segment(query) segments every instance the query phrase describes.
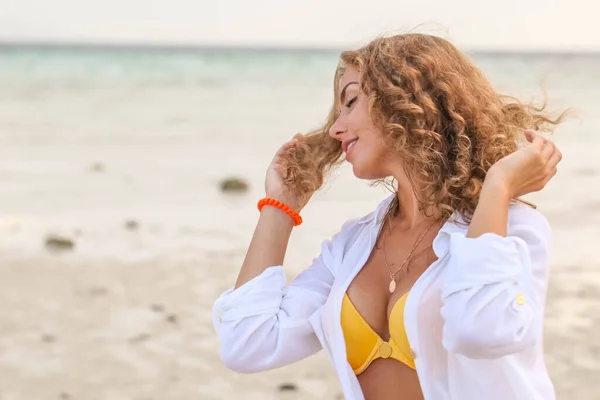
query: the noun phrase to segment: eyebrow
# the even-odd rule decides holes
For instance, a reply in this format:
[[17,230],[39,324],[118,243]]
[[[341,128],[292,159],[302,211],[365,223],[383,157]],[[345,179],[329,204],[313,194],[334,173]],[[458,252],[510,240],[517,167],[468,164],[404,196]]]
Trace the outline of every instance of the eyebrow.
[[346,91],[349,86],[353,84],[358,84],[358,82],[352,81],[348,83],[347,83],[341,91],[340,96],[340,101],[343,105],[345,99]]

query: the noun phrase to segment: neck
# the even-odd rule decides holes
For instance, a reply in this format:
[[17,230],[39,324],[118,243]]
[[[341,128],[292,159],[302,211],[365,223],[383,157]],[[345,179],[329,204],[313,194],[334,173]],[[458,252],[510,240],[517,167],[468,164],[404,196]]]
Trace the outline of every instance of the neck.
[[426,224],[430,224],[439,219],[439,212],[433,209],[422,209],[415,195],[415,191],[413,187],[409,182],[405,175],[401,177],[395,177],[398,184],[396,196],[399,204],[398,213],[392,216],[395,225],[402,230],[410,230],[417,227],[421,227]]

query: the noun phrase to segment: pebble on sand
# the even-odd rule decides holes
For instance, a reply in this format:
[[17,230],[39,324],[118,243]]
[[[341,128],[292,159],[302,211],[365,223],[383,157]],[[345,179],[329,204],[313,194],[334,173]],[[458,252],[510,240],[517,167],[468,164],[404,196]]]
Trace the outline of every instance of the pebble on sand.
[[135,220],[128,220],[124,222],[125,229],[132,231],[134,231],[138,230],[139,226],[139,222]]
[[74,241],[66,237],[51,235],[46,238],[45,243],[46,248],[52,251],[63,251],[72,250],[75,246]]
[[46,343],[50,343],[55,342],[56,338],[52,335],[50,334],[42,334],[41,336],[41,340]]
[[247,182],[240,178],[231,177],[223,180],[220,185],[222,192],[245,192],[250,188]]
[[279,391],[297,391],[298,389],[295,383],[284,383],[279,386]]
[[99,162],[94,162],[90,167],[90,171],[93,172],[103,172],[105,169],[105,167],[103,163]]
[[163,306],[159,304],[154,304],[150,306],[151,310],[158,313],[163,312],[165,311],[164,306]]

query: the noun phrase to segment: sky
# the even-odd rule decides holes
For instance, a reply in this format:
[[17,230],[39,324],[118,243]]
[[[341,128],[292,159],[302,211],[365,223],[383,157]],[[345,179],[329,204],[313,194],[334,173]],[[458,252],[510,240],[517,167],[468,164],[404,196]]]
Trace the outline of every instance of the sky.
[[370,0],[295,0],[56,0],[0,0],[0,41],[100,43],[212,46],[295,47],[351,47],[362,44],[377,35],[404,32],[412,30],[444,36],[462,48],[471,50],[574,51],[600,51],[600,6],[593,0]]

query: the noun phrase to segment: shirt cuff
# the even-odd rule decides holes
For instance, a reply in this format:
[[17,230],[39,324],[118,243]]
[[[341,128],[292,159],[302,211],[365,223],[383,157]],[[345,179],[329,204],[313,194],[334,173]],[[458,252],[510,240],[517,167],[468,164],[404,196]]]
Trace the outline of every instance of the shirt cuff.
[[213,309],[213,318],[215,325],[219,325],[224,321],[230,321],[237,320],[251,316],[277,312],[281,304],[286,277],[282,266],[273,266],[266,269],[259,275],[245,283],[236,289],[232,287],[225,291],[215,302]]

